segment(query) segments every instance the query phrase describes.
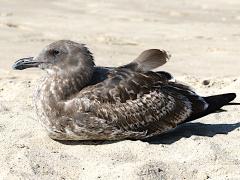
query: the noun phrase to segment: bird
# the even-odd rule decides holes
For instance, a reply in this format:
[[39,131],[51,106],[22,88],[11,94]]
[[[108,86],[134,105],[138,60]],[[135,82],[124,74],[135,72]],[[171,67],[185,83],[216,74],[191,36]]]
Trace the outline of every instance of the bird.
[[165,71],[154,71],[154,69],[163,65],[169,60],[170,56],[167,51],[158,49],[149,49],[142,52],[141,54],[128,64],[116,67],[110,67],[96,66],[93,55],[85,44],[78,43],[70,40],[58,40],[48,45],[35,57],[29,57],[20,59],[13,64],[13,69],[20,70],[36,67],[46,71],[44,75],[39,81],[33,96],[36,113],[40,123],[44,126],[49,137],[55,140],[122,140],[126,139],[139,140],[145,139],[159,135],[177,127],[179,125],[191,121],[209,114],[218,110],[223,106],[228,104],[236,97],[236,93],[230,93],[211,96],[203,97],[194,92],[191,88],[183,83],[176,81],[172,75]]

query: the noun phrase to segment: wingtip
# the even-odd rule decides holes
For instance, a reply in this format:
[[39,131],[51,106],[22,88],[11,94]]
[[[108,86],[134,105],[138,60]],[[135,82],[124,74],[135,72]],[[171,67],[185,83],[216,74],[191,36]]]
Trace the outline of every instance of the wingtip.
[[236,93],[227,93],[225,94],[221,94],[212,96],[204,97],[204,98],[207,102],[208,103],[213,106],[214,104],[215,106],[216,107],[221,108],[223,106],[228,104],[236,98]]
[[230,102],[234,100],[237,96],[236,93],[226,93],[228,94],[223,94],[228,100]]

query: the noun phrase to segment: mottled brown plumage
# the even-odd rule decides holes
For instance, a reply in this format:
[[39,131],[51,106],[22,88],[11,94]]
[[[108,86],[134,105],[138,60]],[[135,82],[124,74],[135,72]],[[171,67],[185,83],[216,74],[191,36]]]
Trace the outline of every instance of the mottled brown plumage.
[[[53,43],[44,48],[36,58],[27,58],[17,61],[14,66],[15,69],[23,69],[31,67],[38,67],[47,71],[47,75],[39,82],[36,92],[34,94],[34,100],[37,114],[41,123],[45,126],[51,138],[61,140],[116,140],[129,138],[132,139],[142,139],[163,133],[170,129],[174,128],[181,123],[190,120],[193,116],[201,117],[201,113],[210,113],[211,101],[207,102],[204,98],[197,95],[188,87],[173,81],[170,74],[162,71],[158,72],[151,71],[152,69],[165,64],[169,56],[165,51],[155,49],[147,50],[140,54],[135,60],[128,64],[120,67],[96,67],[91,53],[84,45],[66,40],[62,40]],[[215,101],[220,105],[217,109],[232,100],[236,96],[233,94],[218,96],[219,101]],[[223,96],[226,101],[221,101]]]

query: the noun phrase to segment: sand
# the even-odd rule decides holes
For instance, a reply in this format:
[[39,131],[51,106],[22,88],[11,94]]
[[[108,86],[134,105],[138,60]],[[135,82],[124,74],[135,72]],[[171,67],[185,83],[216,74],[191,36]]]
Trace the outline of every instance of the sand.
[[171,60],[165,65],[159,69],[171,72],[176,78],[192,86],[199,94],[208,95],[231,92],[235,92],[239,96],[234,102],[240,102],[240,48],[240,0],[206,0],[194,1],[180,0],[175,2],[164,0],[102,1],[94,0],[90,1],[62,0],[47,1],[13,0],[0,0],[0,165],[0,179],[102,179],[106,180],[119,179],[154,179],[232,179],[240,179],[240,106],[226,106],[221,113],[215,113],[179,127],[173,131],[147,142],[126,140],[117,142],[59,142],[51,140],[37,121],[32,102],[32,92],[37,81],[43,73],[39,70],[34,69],[23,71],[11,71],[11,66],[15,60],[23,57],[34,56],[46,45],[56,40],[63,39],[69,39],[87,44],[94,54],[97,65],[111,65],[115,66],[124,64],[135,58],[142,51],[149,48],[159,48],[167,50],[172,54]]

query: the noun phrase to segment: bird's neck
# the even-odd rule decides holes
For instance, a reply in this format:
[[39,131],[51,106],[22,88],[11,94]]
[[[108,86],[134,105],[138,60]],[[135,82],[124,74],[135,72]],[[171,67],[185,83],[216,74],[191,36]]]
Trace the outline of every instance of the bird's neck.
[[35,109],[40,121],[44,124],[43,125],[47,127],[52,125],[53,124],[52,120],[62,116],[64,112],[64,103],[68,100],[72,98],[83,88],[88,85],[91,79],[92,75],[91,69],[87,71],[83,71],[79,73],[68,75],[49,74],[45,77],[42,79],[41,83],[39,83],[34,96]]
[[36,112],[39,119],[43,126],[50,132],[57,127],[56,123],[57,123],[56,119],[61,119],[65,112],[64,107],[65,102],[69,99],[74,98],[79,91],[83,88],[88,85],[92,77],[92,70],[87,70],[75,74],[65,75],[49,74],[42,79],[38,86],[34,95],[34,103]]
[[73,96],[77,93],[83,88],[88,85],[92,77],[92,73],[91,70],[87,70],[89,71],[84,71],[80,72],[64,74],[52,73],[47,75],[39,86],[37,91],[40,91],[44,97],[45,100],[53,101],[58,102],[67,100],[72,96]]

